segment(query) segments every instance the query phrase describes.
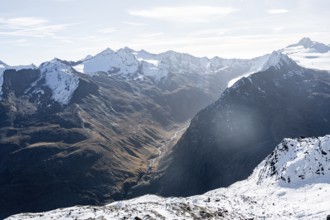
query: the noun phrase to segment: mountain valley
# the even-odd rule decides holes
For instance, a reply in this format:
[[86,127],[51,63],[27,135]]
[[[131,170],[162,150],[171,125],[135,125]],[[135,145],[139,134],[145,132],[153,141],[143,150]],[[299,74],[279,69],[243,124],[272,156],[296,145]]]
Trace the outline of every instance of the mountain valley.
[[[172,209],[170,216],[163,216],[162,211],[144,214],[156,218],[185,214],[182,209],[197,209],[186,218],[200,218],[204,214],[216,218],[215,210],[222,209],[224,219],[254,217],[252,213],[241,212],[236,208],[214,205],[208,211],[204,199],[214,193],[229,204],[239,204],[245,207],[256,203],[261,206],[256,198],[242,196],[236,202],[232,196],[235,182],[243,180],[241,184],[258,184],[244,181],[282,139],[328,135],[330,131],[328,123],[330,119],[329,109],[330,79],[328,61],[329,46],[304,38],[298,43],[266,55],[250,59],[233,59],[198,57],[172,51],[156,54],[124,48],[114,51],[109,48],[97,54],[78,61],[67,61],[56,58],[39,65],[11,66],[0,61],[0,218],[23,212],[38,212],[77,205],[102,205],[115,201],[152,193],[164,196],[189,196],[205,193],[216,188],[230,186],[227,193],[210,192],[204,195],[195,197],[166,199],[159,197],[149,196],[98,207],[69,208],[55,213],[54,218],[82,218],[89,217],[69,214],[78,212],[84,213],[95,209],[97,213],[110,212],[123,213],[113,218],[135,217],[124,213],[137,209],[143,211],[152,207],[156,209],[164,202]],[[280,210],[269,215],[274,216],[281,214]],[[287,205],[280,200],[280,207]],[[288,210],[287,217],[294,212]],[[264,216],[258,212],[256,216]]]

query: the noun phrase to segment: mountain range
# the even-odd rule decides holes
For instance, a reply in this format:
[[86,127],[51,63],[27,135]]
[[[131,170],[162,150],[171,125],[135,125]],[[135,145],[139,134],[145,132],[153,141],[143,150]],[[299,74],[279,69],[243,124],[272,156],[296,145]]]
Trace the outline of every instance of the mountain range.
[[[290,57],[306,67],[328,70],[327,62],[314,62],[326,58],[329,46],[304,38],[298,43],[273,53],[252,59],[200,58],[172,51],[156,54],[124,48],[117,51],[107,49],[94,56],[90,56],[78,61],[67,61],[55,58],[38,66],[10,66],[0,61],[0,117],[2,121],[0,128],[0,217],[27,211],[34,212],[75,205],[99,205],[120,199],[152,192],[163,195],[191,195],[205,192],[246,178],[263,158],[270,153],[281,139],[288,137],[324,135],[330,132],[326,122],[329,118],[328,110],[329,78],[327,71],[307,69],[296,64]],[[183,132],[181,139],[175,144]]]

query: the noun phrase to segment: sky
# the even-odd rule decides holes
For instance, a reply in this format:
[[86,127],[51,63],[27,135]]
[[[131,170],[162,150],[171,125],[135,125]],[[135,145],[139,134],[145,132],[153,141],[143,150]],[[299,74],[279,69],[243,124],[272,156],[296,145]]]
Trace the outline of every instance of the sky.
[[309,37],[313,40],[330,44],[330,0],[168,0],[164,1],[158,0],[47,0],[0,0],[0,60],[10,65],[29,64],[33,63],[38,65],[55,57],[66,60],[79,60],[89,55],[94,55],[107,48],[115,50],[126,46],[135,50],[145,49],[150,52],[155,53],[171,50],[187,53],[198,56],[233,58],[250,58],[262,55],[298,42],[302,37]]

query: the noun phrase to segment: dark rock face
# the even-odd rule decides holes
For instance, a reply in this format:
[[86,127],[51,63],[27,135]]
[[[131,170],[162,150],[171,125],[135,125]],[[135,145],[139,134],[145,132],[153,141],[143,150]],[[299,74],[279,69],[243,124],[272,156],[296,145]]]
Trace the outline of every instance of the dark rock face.
[[227,186],[250,175],[254,167],[275,149],[276,144],[286,137],[313,136],[321,136],[330,133],[330,77],[329,73],[301,68],[293,64],[283,65],[278,69],[272,67],[265,71],[254,74],[237,82],[233,87],[225,90],[220,99],[197,114],[193,119],[189,128],[176,145],[170,157],[168,167],[160,171],[148,187],[150,193],[155,192],[165,196],[185,196],[202,193],[220,187]]

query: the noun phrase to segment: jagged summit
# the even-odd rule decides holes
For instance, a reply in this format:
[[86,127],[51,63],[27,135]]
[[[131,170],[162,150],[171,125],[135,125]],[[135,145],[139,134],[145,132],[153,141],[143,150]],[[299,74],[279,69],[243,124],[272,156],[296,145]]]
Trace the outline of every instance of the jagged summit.
[[311,47],[314,43],[310,38],[306,37],[302,38],[298,43],[300,45],[306,47],[304,48],[308,48]]
[[45,84],[52,90],[52,99],[63,105],[69,103],[72,96],[79,84],[79,78],[74,75],[74,69],[57,58],[55,58],[52,60],[41,64],[39,68],[41,72],[42,76],[45,80]]
[[45,63],[40,64],[39,68],[44,71],[48,70],[53,69],[66,71],[69,74],[71,74],[71,71],[68,70],[72,70],[72,67],[64,62],[64,61],[58,58],[53,58],[52,60],[44,62]]
[[[136,51],[128,47],[124,47],[116,51],[114,51],[109,48],[99,53],[94,56],[84,60],[74,67],[77,71],[89,74],[92,74],[98,72],[104,72],[110,74],[117,74],[121,76],[133,78],[147,76],[152,78],[156,81],[166,77],[169,72],[184,73],[197,73],[202,74],[206,72],[210,72],[208,63],[214,63],[213,61],[206,58],[199,58],[188,54],[175,52],[176,51],[169,51],[158,54],[153,54],[144,50]],[[215,70],[221,69],[223,65],[218,62],[217,67],[214,67]]]
[[107,48],[98,53],[94,56],[90,55],[88,58],[87,56],[85,60],[87,60],[97,56],[104,56],[109,55],[115,53],[115,51],[110,48]]
[[82,64],[78,64],[83,66],[79,68],[85,73],[105,72],[108,73],[121,73],[125,75],[135,73],[138,69],[138,62],[134,55],[132,54],[131,49],[127,48],[123,48],[116,51],[108,48],[94,56],[82,61]]
[[288,48],[300,46],[302,46],[306,49],[309,49],[313,51],[314,52],[325,53],[329,51],[330,50],[330,46],[327,45],[319,42],[313,41],[309,38],[307,37],[303,37],[298,43],[294,44],[288,46]]
[[131,54],[135,52],[136,52],[136,51],[128,47],[125,47],[121,48],[117,50],[116,51],[110,48],[107,48],[100,52],[94,56],[92,56],[90,55],[85,58],[85,60],[90,59],[94,57],[101,56],[107,56],[115,54]]
[[131,48],[130,48],[126,46],[124,47],[119,49],[117,52],[119,51],[123,51],[127,53],[132,53],[137,52]]
[[274,67],[277,69],[286,64],[289,64],[296,63],[286,55],[282,53],[277,51],[273,51],[268,57],[263,65],[262,69],[261,67],[261,71],[264,70],[271,68],[269,67]]
[[287,47],[280,50],[279,51],[287,55],[296,62],[297,62],[297,64],[307,68],[317,69],[324,70],[330,70],[330,46],[325,44],[314,41],[307,37],[304,37],[297,43],[290,45]]
[[279,51],[274,51],[270,54],[266,54],[266,55],[255,58],[250,61],[250,66],[249,70],[245,74],[233,79],[228,83],[228,87],[232,87],[237,81],[244,77],[248,77],[252,74],[266,70],[273,67],[278,70],[282,67],[289,65],[296,67],[297,65],[294,61],[284,54]]

